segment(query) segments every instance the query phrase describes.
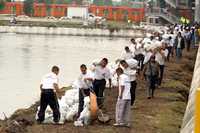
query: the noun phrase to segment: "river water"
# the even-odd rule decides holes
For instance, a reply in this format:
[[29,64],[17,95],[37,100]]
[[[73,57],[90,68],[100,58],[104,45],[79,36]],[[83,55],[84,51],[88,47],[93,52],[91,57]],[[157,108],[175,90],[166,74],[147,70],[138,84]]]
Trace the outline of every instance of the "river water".
[[59,80],[60,86],[69,86],[73,81],[79,74],[79,65],[83,63],[89,65],[93,60],[98,58],[107,57],[111,61],[113,61],[120,56],[123,47],[129,43],[127,39],[113,38],[88,37],[68,36],[35,35],[17,34],[0,34],[0,97],[0,118],[3,119],[3,112],[9,117],[16,109],[28,107],[29,106],[36,101],[39,100],[39,86],[41,78],[44,74],[49,73],[52,65],[58,65],[60,68]]

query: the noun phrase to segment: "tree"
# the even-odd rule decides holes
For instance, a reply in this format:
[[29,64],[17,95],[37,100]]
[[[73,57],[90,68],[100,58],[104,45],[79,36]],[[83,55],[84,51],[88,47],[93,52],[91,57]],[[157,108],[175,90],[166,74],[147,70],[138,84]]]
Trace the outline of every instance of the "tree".
[[82,4],[82,0],[74,0],[75,3],[81,5]]
[[103,0],[93,0],[93,4],[100,6],[104,5],[104,4]]
[[25,14],[29,16],[33,16],[32,15],[34,11],[33,6],[34,0],[25,0],[24,3],[24,8],[23,9]]
[[104,0],[104,5],[112,6],[113,5],[112,0]]
[[5,6],[5,1],[4,0],[0,0],[0,10],[3,10]]
[[126,6],[130,6],[129,0],[122,0],[121,3],[121,5]]

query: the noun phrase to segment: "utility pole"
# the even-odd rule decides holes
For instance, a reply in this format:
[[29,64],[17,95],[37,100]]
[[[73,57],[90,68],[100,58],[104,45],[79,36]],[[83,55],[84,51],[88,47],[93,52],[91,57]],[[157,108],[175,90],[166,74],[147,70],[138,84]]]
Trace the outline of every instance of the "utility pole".
[[195,20],[196,22],[200,22],[200,0],[195,0]]

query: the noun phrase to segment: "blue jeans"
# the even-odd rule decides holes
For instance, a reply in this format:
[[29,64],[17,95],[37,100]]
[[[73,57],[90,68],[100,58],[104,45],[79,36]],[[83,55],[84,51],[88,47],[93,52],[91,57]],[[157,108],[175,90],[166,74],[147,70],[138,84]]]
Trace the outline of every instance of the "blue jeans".
[[176,48],[176,53],[177,61],[179,61],[181,59],[182,55],[182,49],[180,48]]

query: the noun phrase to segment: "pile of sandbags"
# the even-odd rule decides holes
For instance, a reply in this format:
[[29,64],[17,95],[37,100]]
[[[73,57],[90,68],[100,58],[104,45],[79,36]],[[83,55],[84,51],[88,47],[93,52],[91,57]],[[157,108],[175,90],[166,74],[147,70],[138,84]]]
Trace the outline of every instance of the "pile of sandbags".
[[77,121],[74,122],[74,126],[78,126],[89,125],[90,121],[90,100],[89,96],[88,96],[84,98],[84,108],[79,117],[77,120]]
[[[79,100],[79,89],[75,88],[71,89],[66,91],[64,96],[59,100],[58,101],[60,112],[60,119],[59,124],[64,124],[65,121],[73,121],[74,119],[74,118],[78,112]],[[89,104],[90,106],[90,99],[88,96],[85,101],[84,109],[81,113],[80,120],[83,120],[84,123],[82,124],[89,123],[85,121],[89,121],[90,117]],[[53,113],[49,106],[48,106],[45,113],[45,119],[43,123],[54,123],[53,120]],[[38,117],[37,115],[40,107],[38,107],[38,110],[36,114],[36,120]],[[75,86],[77,85],[72,85]]]
[[65,95],[60,99],[62,100],[59,100],[59,103],[61,115],[61,120],[68,121],[73,121],[74,117],[78,112],[79,98],[79,90],[77,89],[73,89],[66,91]]

